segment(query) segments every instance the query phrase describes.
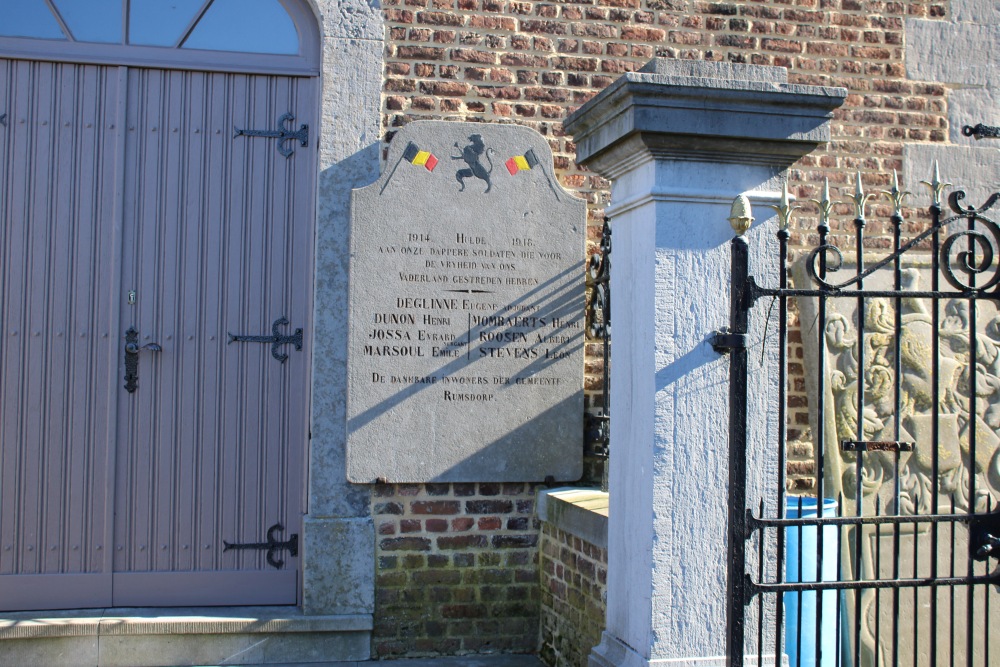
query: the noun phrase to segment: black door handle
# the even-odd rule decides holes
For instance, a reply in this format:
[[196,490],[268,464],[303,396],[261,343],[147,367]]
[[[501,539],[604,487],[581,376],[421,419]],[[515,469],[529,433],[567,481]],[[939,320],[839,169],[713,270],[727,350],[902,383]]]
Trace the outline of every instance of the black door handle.
[[137,388],[138,372],[138,362],[139,352],[145,349],[150,351],[157,352],[161,351],[162,347],[156,343],[151,343],[141,346],[138,343],[138,332],[134,327],[130,327],[125,334],[126,343],[124,347],[125,357],[125,389],[130,393],[134,393]]

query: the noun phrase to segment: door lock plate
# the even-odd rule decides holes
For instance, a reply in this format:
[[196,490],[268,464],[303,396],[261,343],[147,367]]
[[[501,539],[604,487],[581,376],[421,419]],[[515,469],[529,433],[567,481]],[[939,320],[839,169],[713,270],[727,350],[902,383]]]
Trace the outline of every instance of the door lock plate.
[[143,346],[139,346],[138,339],[139,333],[134,327],[130,327],[125,334],[125,344],[124,348],[125,356],[125,364],[126,372],[124,378],[126,381],[124,387],[130,393],[134,393],[137,388],[138,372],[138,362],[139,352],[145,349],[155,352],[162,350],[160,345],[156,343],[149,343]]

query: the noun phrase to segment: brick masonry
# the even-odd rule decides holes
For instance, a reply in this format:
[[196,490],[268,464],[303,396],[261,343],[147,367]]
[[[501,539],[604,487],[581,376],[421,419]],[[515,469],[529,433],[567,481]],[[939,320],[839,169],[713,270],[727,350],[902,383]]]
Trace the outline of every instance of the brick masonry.
[[[561,132],[561,120],[623,73],[635,70],[654,56],[782,66],[789,69],[789,82],[844,87],[850,92],[846,105],[835,114],[830,145],[798,162],[790,172],[791,191],[804,206],[793,223],[791,245],[800,248],[816,243],[816,207],[808,201],[819,196],[824,178],[829,178],[834,199],[845,202],[857,169],[869,191],[888,187],[893,169],[901,169],[903,146],[909,142],[940,143],[948,141],[947,90],[944,84],[907,80],[904,61],[905,19],[910,18],[941,19],[947,16],[949,3],[921,0],[774,0],[718,2],[698,0],[566,0],[558,2],[519,0],[385,0],[386,37],[383,121],[389,131],[417,118],[519,123],[533,127],[549,139],[561,183],[588,201],[590,252],[595,251],[608,192],[605,181],[574,164],[574,143]],[[808,439],[808,417],[802,369],[801,335],[791,330],[789,440]],[[890,241],[888,200],[874,200],[866,233],[871,247],[886,247]],[[588,345],[585,378],[589,407],[598,404],[602,363],[600,345]],[[852,232],[850,206],[837,204],[832,237],[836,242]],[[907,211],[907,234],[926,223],[917,212]],[[920,173],[903,185],[917,193]]]
[[539,657],[550,667],[584,667],[591,649],[599,643],[605,624],[607,569],[607,551],[546,522],[542,524],[541,539],[541,617]]
[[786,484],[789,490],[797,494],[812,495],[816,494],[815,456],[813,443],[801,440],[795,440],[788,443],[787,450],[788,457],[787,462],[787,475]]
[[[791,231],[792,260],[816,242],[817,207],[811,203],[828,177],[836,204],[832,234],[839,243],[853,233],[851,208],[846,202],[857,169],[868,191],[886,189],[908,143],[947,143],[948,88],[940,83],[907,79],[904,60],[905,22],[908,18],[945,19],[949,2],[918,0],[560,0],[383,0],[386,33],[382,112],[387,141],[395,129],[416,118],[517,123],[536,128],[550,142],[560,183],[589,202],[588,252],[596,252],[609,184],[574,164],[575,145],[561,130],[561,120],[623,73],[635,70],[654,56],[788,67],[789,82],[844,87],[850,92],[846,105],[835,114],[830,144],[793,165],[789,186],[801,205]],[[552,664],[580,664],[600,631],[592,621],[603,595],[603,580],[590,578],[578,569],[580,562],[600,575],[606,555],[569,545],[574,539],[546,526],[539,535],[531,485],[388,485],[375,487],[372,509],[378,532],[376,625],[373,654],[380,657],[537,650],[540,620],[543,656]],[[808,494],[814,487],[801,332],[794,304],[790,316],[789,385],[789,487]],[[870,247],[885,248],[890,241],[888,201],[882,197],[870,204],[866,233]],[[598,407],[603,361],[597,341],[586,345],[585,382],[589,407]],[[926,224],[919,211],[909,210],[903,234],[913,234]],[[921,174],[905,174],[904,187],[918,193]]]
[[535,510],[535,484],[469,484],[374,485],[372,511],[377,532],[375,625],[373,635],[373,658],[412,657],[490,653],[534,653],[537,649],[539,618],[539,523]]

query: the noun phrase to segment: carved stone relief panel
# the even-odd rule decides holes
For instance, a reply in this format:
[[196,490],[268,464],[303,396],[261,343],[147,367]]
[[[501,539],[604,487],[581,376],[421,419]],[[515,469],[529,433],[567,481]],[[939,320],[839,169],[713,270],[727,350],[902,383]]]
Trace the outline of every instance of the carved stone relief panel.
[[[865,300],[862,309],[847,288],[845,296],[827,300],[824,314],[814,298],[799,299],[814,442],[823,446],[823,495],[841,500],[842,515],[862,515],[912,515],[985,513],[997,507],[1000,494],[1000,314],[994,301],[961,297],[937,299],[923,298],[872,297]],[[996,628],[1000,622],[999,605],[986,606],[986,586],[977,586],[971,606],[964,586],[894,591],[845,592],[840,599],[847,629],[859,613],[863,620],[858,637],[845,637],[842,647],[853,654],[858,643],[861,664],[884,664],[895,657],[902,664],[927,664],[932,650],[942,659],[966,660],[968,630],[972,628],[977,665],[987,622]],[[960,520],[863,527],[859,545],[853,529],[844,528],[839,542],[840,579],[929,578],[986,574],[986,565],[970,559],[968,525]],[[900,273],[901,290],[915,293],[949,289],[943,278],[935,284],[930,255],[905,256]],[[864,290],[893,290],[894,276],[891,265],[864,279]],[[796,288],[812,288],[804,262],[795,266]],[[856,274],[857,258],[845,258],[837,276],[851,277]],[[907,608],[929,608],[932,613],[904,614]]]

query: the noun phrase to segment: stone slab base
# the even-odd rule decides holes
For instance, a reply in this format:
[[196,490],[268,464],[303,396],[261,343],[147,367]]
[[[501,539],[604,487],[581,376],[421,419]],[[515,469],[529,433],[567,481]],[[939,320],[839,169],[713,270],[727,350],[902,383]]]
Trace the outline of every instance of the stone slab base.
[[546,667],[535,655],[526,655],[506,654],[504,655],[475,655],[455,657],[446,657],[411,659],[398,659],[378,661],[377,663],[354,662],[346,663],[322,663],[315,665],[308,665],[300,667],[446,667]]
[[23,667],[175,667],[197,665],[299,665],[335,661],[352,662],[369,660],[372,619],[369,615],[305,616],[297,608],[277,607],[241,607],[243,608],[90,610],[47,612],[3,613],[0,618],[0,653],[3,663]]
[[[689,657],[652,659],[645,658],[616,638],[605,632],[600,643],[589,656],[588,667],[724,667],[728,664],[725,656],[693,656]],[[780,660],[775,660],[774,654],[763,654],[758,666],[758,656],[754,655],[744,655],[744,664],[748,667],[789,667],[787,655],[783,654]]]

